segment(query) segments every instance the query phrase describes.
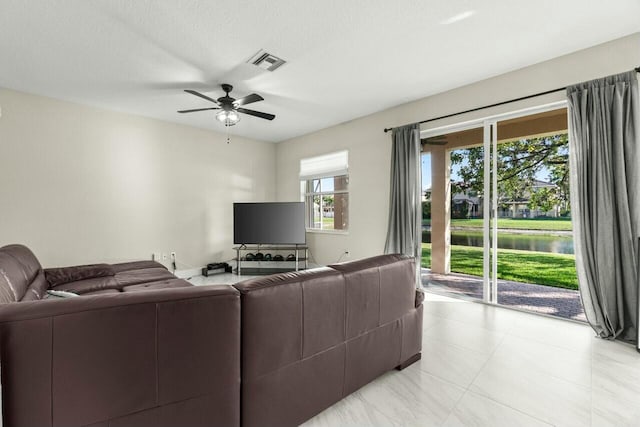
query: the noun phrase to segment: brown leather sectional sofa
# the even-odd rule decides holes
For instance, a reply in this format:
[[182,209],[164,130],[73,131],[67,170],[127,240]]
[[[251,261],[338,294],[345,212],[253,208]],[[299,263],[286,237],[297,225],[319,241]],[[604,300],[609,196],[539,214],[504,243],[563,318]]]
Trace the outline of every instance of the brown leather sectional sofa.
[[[420,358],[422,329],[422,304],[415,290],[414,260],[398,255],[386,255],[302,272],[281,274],[253,279],[230,286],[194,286],[173,276],[159,264],[148,262],[43,270],[34,255],[25,246],[13,245],[0,249],[0,353],[3,426],[296,426],[392,368],[402,368]],[[82,297],[39,301],[51,285],[56,289],[72,289]]]
[[[144,262],[113,265],[110,270],[104,266],[76,267],[66,270],[43,270],[34,255],[24,246],[12,245],[0,249],[0,311],[0,356],[3,426],[47,427],[62,426],[239,426],[240,419],[240,294],[231,286],[196,287],[178,279],[157,263]],[[53,277],[54,289],[71,289],[84,295],[73,298],[39,300],[48,286],[46,276]],[[146,284],[150,287],[165,288],[172,283],[175,288],[134,292],[130,291]]]

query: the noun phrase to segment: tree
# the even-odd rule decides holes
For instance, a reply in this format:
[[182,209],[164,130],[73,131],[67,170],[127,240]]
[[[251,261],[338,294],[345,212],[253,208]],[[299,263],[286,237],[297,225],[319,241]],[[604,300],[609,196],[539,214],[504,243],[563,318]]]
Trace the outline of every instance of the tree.
[[[543,203],[543,196],[561,206],[565,210],[569,210],[568,137],[566,133],[551,136],[516,140],[500,143],[497,148],[498,198],[499,205],[504,205],[508,201],[523,201],[534,196],[536,203]],[[452,194],[474,192],[481,196],[484,190],[484,148],[481,146],[451,151],[451,161],[452,169],[459,179],[452,183]],[[536,175],[546,174],[546,180],[554,185],[535,198],[534,194],[542,189],[534,189]]]
[[422,201],[422,219],[431,219],[431,202],[429,201]]
[[546,187],[534,190],[529,199],[528,206],[531,209],[537,209],[546,212],[551,211],[559,202],[556,192],[551,188]]

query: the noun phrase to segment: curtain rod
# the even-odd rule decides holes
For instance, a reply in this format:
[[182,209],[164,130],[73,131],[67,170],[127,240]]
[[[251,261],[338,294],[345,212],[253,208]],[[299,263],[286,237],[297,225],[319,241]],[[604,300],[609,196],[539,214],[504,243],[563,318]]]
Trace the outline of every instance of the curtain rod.
[[[455,116],[488,108],[504,105],[510,103],[528,99],[564,90],[568,87],[559,88],[542,92],[513,99],[492,104],[474,108],[459,112],[449,114],[433,118],[428,119],[418,122],[420,124],[438,120]],[[384,131],[386,133],[394,129],[394,126],[389,128],[385,128]],[[640,73],[640,67],[636,67],[634,70],[638,73]]]

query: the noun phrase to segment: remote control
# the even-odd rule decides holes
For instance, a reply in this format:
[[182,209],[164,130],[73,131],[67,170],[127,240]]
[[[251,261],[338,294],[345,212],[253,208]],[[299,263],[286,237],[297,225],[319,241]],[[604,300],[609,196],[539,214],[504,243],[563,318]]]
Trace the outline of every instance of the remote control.
[[78,297],[79,295],[75,293],[66,291],[54,290],[47,290],[47,293],[52,296],[63,298],[74,297]]

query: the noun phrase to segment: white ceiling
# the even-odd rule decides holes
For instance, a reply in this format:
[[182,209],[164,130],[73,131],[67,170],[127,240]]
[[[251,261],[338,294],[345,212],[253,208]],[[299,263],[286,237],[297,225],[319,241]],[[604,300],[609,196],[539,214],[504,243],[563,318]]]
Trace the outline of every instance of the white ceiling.
[[[186,88],[199,90],[215,98],[223,95],[219,83],[231,83],[237,98],[256,91],[266,100],[246,107],[275,114],[274,122],[246,116],[229,133],[267,141],[282,141],[381,110],[640,31],[640,0],[394,0],[237,0],[233,1],[191,0],[0,0],[0,86],[90,105],[224,132],[211,111],[181,115],[175,110],[211,106],[207,102],[181,91]],[[267,72],[244,62],[262,48],[289,62],[274,72]]]

